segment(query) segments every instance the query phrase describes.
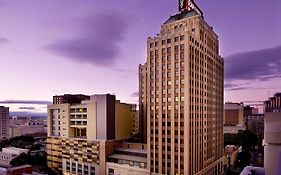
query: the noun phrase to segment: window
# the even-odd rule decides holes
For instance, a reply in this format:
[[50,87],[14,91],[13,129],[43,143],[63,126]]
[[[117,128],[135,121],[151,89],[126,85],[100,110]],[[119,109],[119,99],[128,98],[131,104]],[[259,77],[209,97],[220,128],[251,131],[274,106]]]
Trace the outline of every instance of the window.
[[170,44],[171,43],[171,39],[169,39],[171,38],[167,39],[167,44]]
[[171,81],[168,81],[168,85],[171,85]]
[[181,37],[180,35],[180,40],[183,41],[184,39],[184,35],[182,35]]

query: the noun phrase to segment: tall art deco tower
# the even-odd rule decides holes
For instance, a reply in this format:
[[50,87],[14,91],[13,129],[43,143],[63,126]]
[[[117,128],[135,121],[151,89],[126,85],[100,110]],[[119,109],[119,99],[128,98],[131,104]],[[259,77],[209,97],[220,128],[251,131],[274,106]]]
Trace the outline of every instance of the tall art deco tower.
[[147,43],[147,62],[139,67],[140,89],[140,113],[143,124],[143,128],[147,128],[143,136],[147,136],[148,152],[148,162],[150,174],[193,175],[216,175],[223,174],[223,165],[222,161],[223,151],[223,92],[224,80],[223,82],[224,63],[223,59],[219,54],[219,44],[218,37],[211,27],[204,20],[203,13],[197,5],[191,0],[179,0],[179,13],[169,18],[161,27],[160,33],[154,37],[149,37]]

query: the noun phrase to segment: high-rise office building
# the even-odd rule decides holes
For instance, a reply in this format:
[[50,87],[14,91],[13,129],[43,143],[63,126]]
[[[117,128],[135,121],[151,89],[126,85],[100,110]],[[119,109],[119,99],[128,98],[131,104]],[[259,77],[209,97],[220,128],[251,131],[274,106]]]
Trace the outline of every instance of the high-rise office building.
[[64,96],[56,96],[62,99],[59,100],[55,99],[52,105],[48,105],[48,127],[47,150],[48,166],[59,174],[79,174],[83,175],[102,174],[106,174],[106,157],[112,153],[116,141],[129,139],[133,130],[133,115],[132,106],[129,104],[121,103],[120,101],[116,100],[114,95],[105,94],[105,95],[82,96],[74,97],[77,95],[68,95],[68,100],[63,100]]
[[9,109],[8,107],[0,106],[0,138],[1,140],[5,138],[8,138],[9,136]]
[[219,54],[219,43],[217,35],[204,19],[203,13],[197,5],[191,0],[179,0],[179,13],[169,18],[161,27],[160,33],[153,37],[149,37],[147,41],[147,62],[139,67],[140,87],[140,116],[143,120],[147,120],[148,167],[151,174],[192,175],[202,175],[223,174],[223,90],[224,82],[223,78],[224,68],[224,62],[222,58]]

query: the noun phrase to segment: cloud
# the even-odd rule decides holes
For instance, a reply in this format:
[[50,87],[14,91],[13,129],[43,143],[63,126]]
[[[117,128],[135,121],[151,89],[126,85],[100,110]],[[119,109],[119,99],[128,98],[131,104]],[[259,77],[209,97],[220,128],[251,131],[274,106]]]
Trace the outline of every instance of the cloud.
[[31,100],[2,100],[4,101],[0,101],[0,104],[32,104],[47,105],[53,103],[49,101],[45,101]]
[[137,72],[133,70],[129,70],[121,68],[117,68],[115,69],[114,70],[114,71],[124,73],[135,73]]
[[139,97],[139,92],[135,92],[131,94],[131,97]]
[[45,49],[51,53],[68,58],[74,61],[82,63],[89,63],[98,66],[110,66],[114,64],[121,51],[120,44],[125,38],[126,32],[128,28],[129,24],[129,20],[127,16],[123,14],[116,12],[106,12],[102,13],[95,13],[86,17],[79,21],[79,25],[81,32],[78,34],[79,36],[73,39],[68,39],[66,38],[58,40],[43,47]]
[[33,111],[37,109],[34,107],[20,107],[17,109],[24,110],[28,110]]
[[4,37],[0,37],[0,45],[9,43],[11,41],[9,39]]
[[281,46],[278,47],[256,51],[241,53],[226,57],[225,62],[225,74],[226,82],[236,81],[243,80],[250,81],[254,80],[265,81],[270,80],[276,78],[281,78]]
[[47,115],[47,113],[42,113],[28,112],[16,111],[12,111],[14,112],[10,112],[10,116],[16,116],[20,117],[33,116],[44,117],[44,119]]

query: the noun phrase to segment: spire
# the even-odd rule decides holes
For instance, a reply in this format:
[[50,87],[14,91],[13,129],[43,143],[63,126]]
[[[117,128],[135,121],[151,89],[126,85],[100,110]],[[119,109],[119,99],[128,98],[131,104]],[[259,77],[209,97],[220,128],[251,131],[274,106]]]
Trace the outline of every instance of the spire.
[[201,10],[194,1],[195,0],[179,0],[179,11],[180,13],[184,12],[188,12],[193,10],[197,11],[203,18],[203,12]]

